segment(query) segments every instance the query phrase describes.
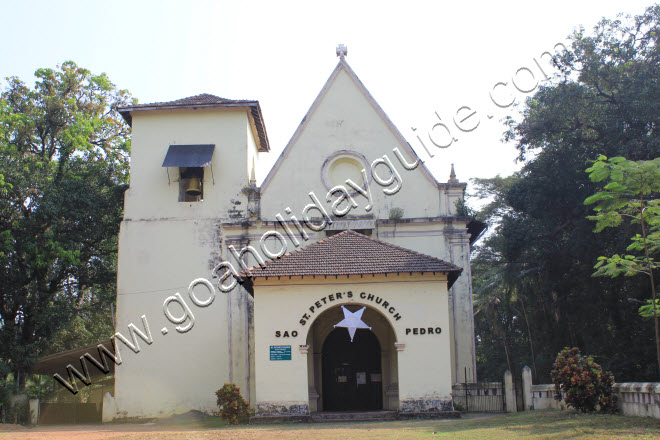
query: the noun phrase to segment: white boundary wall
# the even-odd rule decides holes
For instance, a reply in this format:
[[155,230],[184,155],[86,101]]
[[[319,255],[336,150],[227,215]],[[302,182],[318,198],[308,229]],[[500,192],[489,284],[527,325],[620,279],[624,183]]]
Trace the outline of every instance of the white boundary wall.
[[623,383],[619,384],[615,384],[614,388],[617,392],[619,399],[618,404],[621,410],[624,415],[660,418],[660,383]]
[[[618,383],[614,385],[614,390],[618,398],[618,407],[623,415],[630,416],[651,417],[660,419],[660,383]],[[547,409],[566,409],[566,405],[564,401],[558,401],[554,399],[554,384],[542,384],[532,385],[531,386],[532,402],[531,400],[532,409],[538,410]],[[527,379],[523,376],[523,382]],[[531,382],[531,376],[528,380]]]

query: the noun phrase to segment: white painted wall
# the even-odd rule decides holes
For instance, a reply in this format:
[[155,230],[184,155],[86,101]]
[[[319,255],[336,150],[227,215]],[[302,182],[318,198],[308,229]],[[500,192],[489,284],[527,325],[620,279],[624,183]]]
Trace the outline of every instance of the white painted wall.
[[[297,348],[307,340],[307,332],[314,320],[301,325],[300,320],[303,313],[310,313],[308,307],[320,298],[336,292],[352,291],[354,295],[351,301],[345,294],[341,300],[323,306],[318,313],[333,306],[347,303],[364,305],[383,311],[382,307],[371,301],[361,299],[359,294],[363,291],[386,299],[401,316],[400,320],[393,319],[393,315],[385,313],[395,333],[397,342],[405,344],[404,350],[398,353],[399,401],[414,400],[451,400],[451,372],[448,300],[445,275],[430,276],[389,275],[365,278],[355,277],[339,280],[305,278],[294,280],[258,280],[255,284],[255,329],[256,395],[257,405],[279,403],[283,405],[294,403],[308,404],[307,354],[301,354]],[[292,361],[269,361],[269,346],[282,344],[292,345]],[[442,327],[442,333],[438,335],[406,334],[406,328],[415,328]],[[275,337],[276,330],[298,330],[298,337],[285,339]]]
[[[190,218],[228,218],[227,211],[233,207],[231,200],[247,200],[241,190],[248,182],[248,137],[246,127],[248,123],[247,110],[235,109],[206,109],[167,111],[133,112],[130,188],[125,195],[125,219],[136,220],[141,219]],[[178,203],[179,185],[175,180],[179,178],[177,168],[163,168],[162,164],[169,146],[175,144],[216,144],[212,160],[212,173],[210,168],[205,169],[203,202]],[[168,185],[168,170],[170,181]]]
[[247,140],[247,158],[246,165],[248,180],[250,179],[252,170],[254,165],[255,176],[257,181],[259,181],[259,169],[258,164],[259,154],[256,142],[251,124],[249,122],[246,124]]
[[[133,134],[130,189],[126,193],[125,218],[120,227],[117,306],[117,330],[131,340],[128,327],[131,323],[145,331],[141,317],[146,316],[153,340],[151,346],[140,340],[140,352],[136,354],[119,342],[123,363],[117,367],[115,393],[119,416],[159,416],[196,409],[210,412],[218,410],[214,392],[231,379],[242,387],[245,396],[249,398],[247,321],[248,307],[244,292],[237,290],[232,294],[231,314],[234,331],[229,330],[229,297],[221,293],[209,307],[194,306],[186,290],[192,281],[200,277],[211,279],[212,268],[222,260],[222,220],[229,217],[229,208],[246,209],[246,196],[239,190],[248,183],[248,118],[245,110],[182,110],[158,112],[138,112],[133,115]],[[215,144],[212,175],[208,167],[205,172],[204,200],[200,202],[178,202],[178,169],[170,168],[170,185],[165,168],[161,166],[168,148],[171,144]],[[164,313],[164,300],[179,292],[194,318],[194,326],[185,333],[176,332],[176,325]],[[170,303],[171,317],[184,316],[184,310],[177,303]],[[204,287],[197,287],[201,299],[209,296]],[[242,201],[242,205],[233,205],[232,200]],[[191,322],[188,317],[179,327]]]
[[[321,180],[322,167],[326,159],[338,150],[348,150],[362,154],[370,163],[386,154],[401,177],[401,189],[395,195],[387,196],[383,190],[396,187],[394,182],[386,187],[374,181],[370,185],[375,207],[369,213],[365,210],[367,199],[356,195],[357,208],[349,213],[354,216],[370,214],[377,218],[388,218],[390,209],[396,207],[403,208],[405,217],[433,217],[445,214],[440,212],[440,201],[437,188],[420,170],[406,171],[393,152],[394,148],[402,149],[400,142],[363,93],[344,70],[340,70],[329,85],[327,91],[321,95],[318,104],[306,118],[298,135],[283,154],[284,159],[275,165],[275,173],[262,193],[262,217],[268,219],[274,218],[278,212],[284,215],[283,194],[287,196],[286,203],[296,213],[300,213],[310,201],[309,192],[314,192],[324,203],[328,190]],[[386,165],[378,165],[374,170],[383,181],[389,179],[389,171]],[[407,161],[413,162],[411,155],[404,152]]]
[[[228,354],[227,312],[224,295],[219,295],[209,307],[196,307],[187,293],[189,283],[200,277],[210,278],[211,257],[217,250],[217,236],[212,233],[218,226],[216,220],[193,220],[148,220],[123,222],[120,235],[120,250],[117,305],[117,330],[130,339],[128,325],[132,323],[145,332],[141,317],[146,316],[153,340],[150,346],[140,339],[140,352],[136,354],[119,342],[123,363],[117,367],[115,388],[119,415],[147,417],[187,411],[192,408],[210,411],[217,410],[214,393],[228,378]],[[165,299],[179,292],[194,319],[194,326],[185,333],[178,332],[175,327],[189,325],[190,317],[178,326],[166,318],[163,306]],[[179,304],[171,303],[168,308],[174,318],[184,316],[184,310]],[[209,292],[199,286],[196,291],[200,299],[209,298]],[[167,335],[161,332],[166,327]]]

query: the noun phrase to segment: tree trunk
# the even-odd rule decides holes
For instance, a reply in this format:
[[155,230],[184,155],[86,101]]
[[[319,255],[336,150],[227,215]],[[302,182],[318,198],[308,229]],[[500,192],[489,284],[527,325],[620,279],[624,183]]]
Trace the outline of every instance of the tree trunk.
[[506,325],[502,325],[503,336],[503,340],[506,358],[507,362],[508,370],[512,372],[513,373],[511,364],[511,360],[509,347],[507,334]]
[[507,341],[506,334],[504,337],[504,346],[505,352],[508,368],[509,371],[511,371],[511,363],[510,358]]
[[20,394],[25,392],[27,375],[26,374],[25,369],[19,366],[14,371],[14,380],[15,394]]
[[649,275],[651,283],[652,300],[654,315],[655,337],[658,367],[658,371],[660,375],[660,328],[658,318],[658,313],[656,301],[656,295],[653,271],[653,266],[650,259],[646,238],[646,232],[644,216],[644,212],[646,208],[643,208],[640,215],[641,221],[643,244],[646,260],[648,265]]
[[536,365],[534,347],[532,336],[531,329],[529,322],[525,304],[522,295],[520,297],[522,308],[523,314],[526,324],[530,346],[532,361],[534,372],[534,380],[537,384],[538,382],[537,368]]

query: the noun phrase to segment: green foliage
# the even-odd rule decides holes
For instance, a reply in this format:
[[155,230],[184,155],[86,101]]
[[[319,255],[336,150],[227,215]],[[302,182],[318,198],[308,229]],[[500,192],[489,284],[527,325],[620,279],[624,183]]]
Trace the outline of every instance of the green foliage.
[[258,187],[257,187],[253,185],[246,185],[241,189],[241,193],[249,197],[250,196],[254,193],[256,193],[259,191]]
[[599,257],[594,275],[615,277],[621,275],[631,276],[641,273],[651,276],[653,269],[660,268],[660,263],[650,256],[660,251],[660,187],[660,158],[646,161],[629,161],[622,157],[607,158],[601,155],[587,171],[591,180],[595,182],[610,181],[602,189],[585,200],[585,204],[594,206],[595,215],[587,217],[596,222],[595,232],[599,232],[608,227],[618,227],[626,220],[641,226],[642,234],[637,233],[631,239],[632,243],[626,248],[627,251],[642,253],[642,255],[620,255],[616,254],[611,257]]
[[[131,104],[133,100],[127,91],[118,90],[104,74],[95,75],[71,62],[65,62],[56,69],[40,69],[36,71],[36,84],[32,89],[17,78],[7,78],[8,84],[0,95],[0,236],[0,342],[0,357],[22,378],[40,355],[52,351],[51,343],[55,335],[64,331],[76,316],[95,316],[109,322],[109,305],[114,301],[118,228],[122,217],[123,195],[128,179],[130,129],[116,111],[118,106]],[[71,348],[79,342],[72,338],[62,348]]]
[[39,399],[43,400],[52,396],[53,392],[54,379],[49,376],[41,376],[39,382],[35,382],[34,380],[27,381],[25,389],[25,392],[29,400],[30,399]]
[[[573,35],[570,49],[554,58],[562,73],[544,85],[525,103],[521,120],[509,119],[506,138],[515,144],[524,167],[511,177],[477,180],[477,196],[487,202],[477,217],[488,222],[490,231],[475,250],[472,266],[473,282],[478,313],[475,317],[478,376],[498,379],[506,368],[518,371],[526,364],[537,363],[538,381],[546,381],[556,354],[565,346],[579,346],[597,355],[603,366],[625,380],[642,381],[655,379],[655,368],[648,361],[653,349],[653,333],[626,298],[639,298],[648,288],[648,280],[643,277],[592,277],[598,257],[619,254],[631,244],[630,238],[642,233],[639,224],[625,221],[617,228],[607,228],[593,235],[593,222],[586,218],[594,213],[584,200],[603,189],[601,182],[593,182],[584,171],[590,161],[602,154],[611,157],[625,156],[632,161],[648,161],[660,157],[660,115],[657,105],[660,100],[660,82],[651,79],[660,77],[660,34],[656,30],[660,25],[660,5],[648,9],[642,16],[619,20],[603,20],[591,34],[579,31]],[[639,254],[632,247],[626,254]]]
[[26,425],[30,423],[30,419],[29,404],[27,400],[19,400],[9,407],[8,416],[8,420],[12,423],[14,423],[22,425]]
[[660,300],[656,299],[655,301],[648,299],[645,305],[641,306],[638,311],[641,317],[647,318],[660,317]]
[[593,361],[593,357],[581,355],[579,349],[575,348],[565,348],[558,354],[551,373],[555,390],[555,400],[564,400],[566,404],[582,412],[592,412],[596,410],[607,413],[613,413],[617,411],[616,403],[617,399],[613,392],[614,376],[609,372],[603,370],[600,365]]
[[599,256],[594,276],[616,277],[622,274],[629,276],[644,274],[649,277],[651,288],[651,302],[640,308],[639,312],[642,317],[655,317],[656,345],[658,368],[660,368],[660,330],[658,320],[660,312],[657,306],[654,275],[653,271],[660,268],[660,264],[652,257],[660,248],[660,158],[644,161],[631,161],[621,157],[608,158],[601,155],[587,171],[591,180],[595,182],[609,181],[604,188],[585,200],[585,204],[589,205],[593,204],[596,215],[587,218],[596,222],[595,232],[599,232],[608,227],[618,227],[626,220],[641,227],[641,234],[637,233],[631,238],[632,242],[626,250],[637,254],[615,255],[611,257]]
[[245,399],[241,396],[239,387],[234,384],[225,383],[224,386],[215,393],[217,397],[217,403],[221,410],[221,417],[231,425],[239,424],[240,421],[245,421],[248,415],[248,404]]
[[[4,410],[5,415],[10,409],[11,396],[14,395],[15,387],[11,381],[7,377],[11,370],[10,366],[6,363],[0,360],[0,416]],[[8,419],[4,420],[0,419],[0,423],[6,423]]]
[[390,209],[389,214],[389,219],[392,220],[397,221],[402,219],[404,215],[404,211],[403,209],[398,207],[395,207]]
[[647,261],[644,256],[626,255],[621,256],[616,254],[611,257],[598,257],[598,261],[594,268],[598,270],[594,274],[594,276],[603,276],[616,277],[620,275],[631,276],[636,275],[640,273],[649,274],[647,270],[649,262],[655,270],[660,267],[657,262],[656,263],[652,257]]
[[464,198],[460,198],[455,202],[456,212],[457,216],[474,218],[477,214],[477,211],[468,206]]
[[487,222],[491,225],[495,225],[509,209],[505,196],[507,192],[521,177],[517,172],[509,176],[504,177],[498,176],[491,178],[479,178],[471,179],[475,190],[471,196],[488,202],[478,211],[474,214],[479,220]]
[[[652,228],[660,228],[660,201],[657,197],[660,193],[660,158],[644,161],[637,161],[627,160],[623,157],[608,158],[601,154],[587,171],[592,182],[598,182],[609,181],[604,188],[585,200],[585,204],[589,205],[593,204],[597,215],[588,217],[596,222],[595,232],[600,232],[605,228],[620,226],[626,217],[638,224],[643,221]],[[641,248],[638,241],[635,246]],[[656,243],[656,250],[660,244]]]

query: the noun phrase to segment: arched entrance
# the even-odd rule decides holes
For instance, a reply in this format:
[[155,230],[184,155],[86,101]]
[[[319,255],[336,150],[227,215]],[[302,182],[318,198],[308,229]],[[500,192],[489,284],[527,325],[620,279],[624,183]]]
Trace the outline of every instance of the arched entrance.
[[[347,328],[334,326],[345,318],[341,306],[336,306],[319,315],[312,325],[307,336],[308,354],[309,403],[311,412],[326,411],[341,411],[345,410],[362,411],[386,409],[398,410],[398,369],[395,333],[387,318],[378,311],[367,306],[360,319],[372,329],[357,329],[352,343]],[[354,303],[343,304],[349,312],[356,312],[366,305]]]
[[328,411],[355,410],[377,410],[382,409],[382,388],[381,349],[377,337],[368,329],[361,329],[357,331],[352,342],[347,329],[343,328],[335,328],[326,338],[322,351],[323,408]]

